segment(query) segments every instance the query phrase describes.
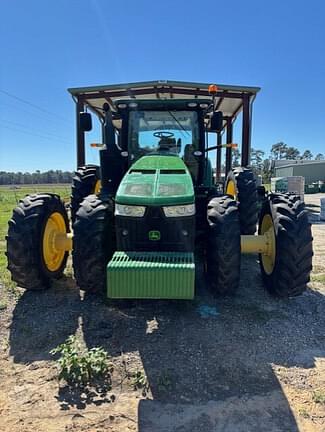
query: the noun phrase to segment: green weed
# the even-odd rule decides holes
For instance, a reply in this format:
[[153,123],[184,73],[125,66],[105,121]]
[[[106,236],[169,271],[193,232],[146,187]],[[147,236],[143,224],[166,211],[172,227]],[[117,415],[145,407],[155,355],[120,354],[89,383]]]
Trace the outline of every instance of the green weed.
[[325,404],[325,390],[318,390],[313,392],[312,398],[315,403],[324,404]]
[[59,369],[59,380],[64,380],[69,384],[85,385],[98,378],[110,379],[113,370],[113,366],[106,351],[102,348],[96,347],[97,348],[86,349],[82,350],[75,336],[69,336],[65,342],[49,352],[53,355],[60,354],[60,356],[57,362]]
[[325,282],[325,274],[311,274],[311,281],[315,282],[319,282],[324,284]]
[[304,418],[309,418],[310,416],[310,415],[306,409],[304,408],[303,408],[299,410],[299,414]]
[[147,379],[143,371],[139,371],[139,370],[131,374],[131,385],[133,386],[134,390],[140,389],[144,389],[145,391],[148,387],[148,384]]

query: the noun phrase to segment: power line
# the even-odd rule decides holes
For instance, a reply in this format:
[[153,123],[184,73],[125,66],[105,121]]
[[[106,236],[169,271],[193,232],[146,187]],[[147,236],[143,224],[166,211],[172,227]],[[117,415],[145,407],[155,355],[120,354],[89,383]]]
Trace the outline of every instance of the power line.
[[65,142],[59,141],[54,138],[52,138],[48,136],[43,135],[28,131],[15,128],[13,128],[9,126],[1,126],[4,128],[21,133],[38,137],[49,140],[54,141],[57,143],[65,144],[69,143],[67,141]]
[[54,116],[62,121],[63,121],[70,124],[66,119],[55,113],[47,110],[37,105],[19,97],[8,92],[4,90],[0,89],[0,92],[6,95],[7,96],[19,101],[36,109],[48,115]]
[[43,123],[44,121],[49,122],[56,124],[58,124],[56,122],[61,119],[57,119],[51,118],[47,115],[46,115],[42,112],[37,112],[33,109],[32,109],[27,106],[22,106],[22,104],[16,104],[14,100],[10,101],[6,101],[6,102],[1,101],[0,106],[0,114],[1,112],[2,111],[7,112],[7,110],[1,110],[2,107],[9,107],[10,109],[14,109],[15,111],[27,113],[28,115],[41,120],[42,120]]
[[[26,125],[16,122],[14,122],[9,120],[1,119],[0,117],[0,122],[8,123],[9,124],[15,126],[17,126],[25,131],[29,133],[35,133],[35,131],[29,129],[24,126]],[[43,136],[45,135],[56,138],[67,143],[70,143],[70,140],[63,137],[50,132],[46,132],[42,134]],[[36,131],[36,136],[38,134]]]

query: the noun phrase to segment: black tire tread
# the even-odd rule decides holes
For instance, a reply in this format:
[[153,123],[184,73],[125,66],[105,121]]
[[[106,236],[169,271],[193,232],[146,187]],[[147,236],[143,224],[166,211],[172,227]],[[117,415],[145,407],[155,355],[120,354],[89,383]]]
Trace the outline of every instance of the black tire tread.
[[73,262],[74,274],[77,284],[81,290],[89,292],[105,292],[106,270],[107,264],[114,252],[116,242],[115,238],[114,219],[114,203],[110,200],[103,201],[95,195],[88,195],[83,201],[77,213],[75,221],[73,226],[74,232]]
[[235,167],[228,173],[227,180],[232,179],[236,185],[238,193],[237,199],[238,203],[241,234],[248,235],[255,234],[258,218],[258,207],[257,202],[258,200],[256,182],[254,174],[251,169],[243,167]]
[[280,297],[290,297],[300,295],[306,290],[312,268],[312,260],[313,254],[311,226],[308,219],[308,213],[303,202],[297,196],[290,194],[270,194],[266,203],[262,210],[260,221],[267,212],[272,216],[276,235],[276,260],[274,269],[271,275],[267,275],[263,267],[260,256],[260,263],[263,279],[269,292]]
[[75,172],[72,180],[71,195],[71,219],[73,223],[77,212],[81,203],[88,195],[93,194],[96,183],[100,178],[100,170],[99,166],[95,165],[88,164],[80,167]]
[[235,293],[239,285],[241,253],[240,246],[240,229],[238,209],[236,202],[228,196],[213,198],[208,205],[208,222],[209,226],[207,244],[207,271],[211,287],[215,293],[223,295],[231,295]]

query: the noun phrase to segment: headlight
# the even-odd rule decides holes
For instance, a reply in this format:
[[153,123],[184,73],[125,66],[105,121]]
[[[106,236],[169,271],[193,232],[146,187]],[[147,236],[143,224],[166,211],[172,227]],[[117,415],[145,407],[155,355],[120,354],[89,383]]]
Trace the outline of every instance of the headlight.
[[116,204],[115,209],[115,215],[123,216],[136,217],[143,217],[145,212],[145,207],[143,206],[123,205],[121,204]]
[[188,204],[190,205],[173,206],[163,207],[163,210],[166,217],[174,217],[191,216],[195,214],[195,205],[193,204]]

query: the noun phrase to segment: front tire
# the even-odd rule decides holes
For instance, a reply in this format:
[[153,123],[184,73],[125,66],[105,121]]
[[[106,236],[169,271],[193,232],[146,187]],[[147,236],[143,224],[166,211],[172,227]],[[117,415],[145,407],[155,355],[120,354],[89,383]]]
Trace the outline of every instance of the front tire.
[[305,291],[310,278],[310,273],[312,269],[312,258],[313,254],[311,226],[308,220],[308,214],[302,201],[296,196],[288,194],[270,194],[261,211],[259,225],[259,234],[264,234],[267,229],[274,228],[275,245],[273,257],[269,258],[260,254],[259,257],[262,277],[268,291],[272,294],[281,297],[290,297],[300,295]]
[[209,226],[207,244],[207,272],[210,284],[215,293],[223,295],[231,295],[235,293],[239,286],[240,274],[241,250],[240,241],[240,226],[238,210],[236,202],[228,196],[212,198],[208,205],[208,222]]
[[63,203],[57,194],[34,194],[27,196],[20,201],[18,206],[14,209],[12,218],[9,222],[9,228],[7,238],[7,250],[8,268],[11,273],[12,278],[19,286],[29,290],[38,290],[46,288],[52,279],[58,278],[62,276],[68,256],[68,252],[56,249],[53,240],[53,235],[56,233],[65,234],[69,232],[68,216]]
[[106,266],[116,249],[115,231],[114,224],[114,206],[111,200],[104,201],[95,195],[89,195],[82,203],[77,213],[73,228],[74,232],[73,247],[73,262],[74,274],[77,284],[81,290],[88,292],[104,292],[106,287]]

